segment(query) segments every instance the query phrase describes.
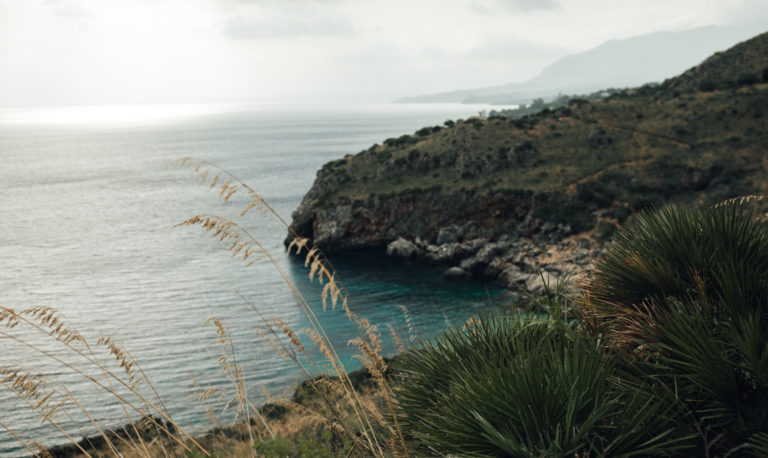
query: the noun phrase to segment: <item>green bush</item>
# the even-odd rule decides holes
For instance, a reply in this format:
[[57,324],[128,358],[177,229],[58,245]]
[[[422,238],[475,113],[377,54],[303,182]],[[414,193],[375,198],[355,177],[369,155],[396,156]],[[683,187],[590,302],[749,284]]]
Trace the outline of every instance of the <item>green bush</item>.
[[768,456],[768,222],[740,206],[728,204],[704,209],[669,208],[642,212],[621,232],[596,264],[596,271],[575,309],[576,319],[566,320],[561,293],[547,294],[549,315],[517,314],[485,316],[462,327],[452,328],[436,339],[404,354],[398,364],[396,398],[399,423],[412,450],[429,455],[492,456],[630,456],[634,455],[697,456]]
[[582,98],[578,98],[574,97],[574,98],[570,99],[568,103],[568,106],[574,106],[579,107],[583,105],[589,104],[588,100]]
[[601,342],[578,330],[578,325],[559,318],[512,314],[486,316],[464,327],[447,330],[441,338],[428,342],[421,349],[404,354],[398,366],[400,381],[397,393],[400,425],[415,452],[429,455],[490,456],[565,456],[648,455],[674,450],[682,444],[682,436],[673,437],[671,425],[666,423],[668,405],[652,404],[645,391],[632,387],[619,377]]
[[718,88],[718,84],[715,82],[711,80],[704,80],[702,81],[701,81],[698,87],[699,91],[705,92],[709,92],[713,91]]
[[391,147],[398,147],[416,143],[420,140],[418,138],[406,134],[401,136],[397,138],[389,138],[384,141],[384,145]]
[[443,127],[438,126],[435,126],[431,127],[424,127],[420,129],[415,132],[415,135],[421,137],[427,136],[433,133],[439,132],[442,128]]
[[282,437],[279,433],[273,438],[269,438],[255,441],[255,450],[259,456],[279,458],[284,457],[316,458],[327,457],[346,456],[351,450],[351,442],[343,443],[341,448],[333,447],[333,434],[328,430],[323,430],[318,437],[297,437],[290,440]]
[[723,456],[737,450],[763,455],[768,452],[763,434],[768,428],[768,229],[765,220],[736,204],[702,209],[668,207],[656,212],[642,212],[621,232],[607,252],[597,261],[595,275],[590,288],[591,306],[600,325],[599,333],[626,350],[639,362],[636,368],[638,377],[656,383],[655,395],[673,393],[683,412],[675,421],[698,437],[696,455]]
[[759,77],[757,75],[749,73],[741,73],[737,78],[736,84],[739,86],[744,86],[756,84],[759,80]]
[[690,209],[670,206],[658,211],[645,211],[638,214],[633,223],[618,235],[613,246],[596,263],[596,278],[591,291],[598,302],[626,307],[671,297],[681,299],[704,297],[724,300],[733,306],[743,303],[763,307],[768,301],[768,228],[765,222],[754,217],[750,212],[739,206],[724,205],[705,209]]

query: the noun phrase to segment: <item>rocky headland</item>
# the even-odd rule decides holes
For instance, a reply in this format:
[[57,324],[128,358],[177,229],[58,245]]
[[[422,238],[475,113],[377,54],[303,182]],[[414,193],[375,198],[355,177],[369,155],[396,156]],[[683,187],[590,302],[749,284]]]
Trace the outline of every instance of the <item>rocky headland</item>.
[[292,232],[310,238],[327,253],[361,249],[377,249],[395,259],[412,259],[445,267],[445,277],[452,281],[483,277],[514,290],[542,290],[544,282],[554,277],[585,275],[616,229],[640,209],[666,203],[709,204],[733,197],[768,193],[768,34],[763,34],[712,57],[678,77],[660,84],[619,91],[599,102],[573,98],[566,106],[519,118],[497,116],[451,121],[387,140],[364,151],[324,165],[293,217]]

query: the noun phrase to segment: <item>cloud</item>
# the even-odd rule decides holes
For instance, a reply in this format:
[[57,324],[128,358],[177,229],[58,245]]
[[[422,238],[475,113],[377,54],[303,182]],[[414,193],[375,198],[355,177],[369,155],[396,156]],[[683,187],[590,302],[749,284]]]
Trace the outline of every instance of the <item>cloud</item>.
[[474,0],[471,7],[474,11],[486,14],[495,14],[500,9],[510,12],[517,12],[526,13],[536,11],[542,11],[555,10],[560,8],[560,3],[556,0]]
[[303,6],[324,6],[344,3],[348,0],[224,0],[224,3],[228,3],[232,5],[249,6],[261,6],[276,7],[284,9],[288,9]]
[[236,39],[285,38],[307,36],[350,36],[357,32],[352,24],[331,18],[270,17],[238,16],[228,20],[223,30],[225,36]]
[[49,8],[51,13],[52,14],[59,17],[73,19],[85,19],[92,16],[91,12],[80,4],[74,1],[66,0],[46,0],[42,3]]
[[501,0],[500,3],[506,9],[514,11],[526,12],[538,10],[554,10],[559,8],[559,3],[555,0]]
[[464,54],[467,58],[473,59],[492,60],[523,60],[547,58],[553,58],[567,52],[564,48],[556,46],[534,42],[517,37],[496,37],[488,40],[465,51]]
[[754,0],[734,0],[727,5],[717,5],[717,16],[723,24],[730,25],[765,25],[768,21],[768,3],[762,0],[758,1]]
[[492,36],[468,48],[458,49],[439,48],[434,46],[423,48],[419,54],[420,58],[436,60],[459,59],[469,61],[535,61],[555,59],[571,51],[565,47],[533,41],[513,34]]

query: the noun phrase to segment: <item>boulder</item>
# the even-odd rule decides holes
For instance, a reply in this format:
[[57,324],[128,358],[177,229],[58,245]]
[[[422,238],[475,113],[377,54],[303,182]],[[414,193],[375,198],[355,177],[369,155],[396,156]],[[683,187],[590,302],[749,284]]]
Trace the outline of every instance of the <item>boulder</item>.
[[465,246],[472,254],[474,254],[487,244],[490,241],[486,238],[476,238],[465,242],[461,245]]
[[353,220],[353,215],[351,205],[343,205],[328,209],[322,209],[317,211],[318,216],[314,223],[314,240],[319,246],[332,247],[343,244],[346,233]]
[[523,272],[517,267],[513,265],[506,268],[497,278],[497,279],[501,285],[511,289],[515,289],[525,285],[534,274],[531,274]]
[[558,277],[553,273],[542,271],[542,272],[531,275],[526,282],[525,286],[528,291],[534,294],[545,294],[547,287],[551,293],[556,289],[558,282]]
[[495,258],[489,262],[483,271],[483,276],[487,278],[497,278],[509,265],[508,263],[499,258]]
[[434,264],[448,264],[453,262],[460,256],[458,256],[461,250],[461,244],[453,242],[455,243],[448,243],[438,246],[430,245],[428,251],[424,257],[427,262]]
[[386,252],[388,256],[394,259],[404,260],[411,259],[416,255],[419,250],[415,244],[401,237],[398,238],[387,246]]
[[495,243],[488,243],[477,251],[477,253],[472,257],[461,262],[460,267],[465,270],[475,273],[480,272],[498,256],[504,253],[510,248],[511,244],[510,242],[497,242]]
[[447,280],[451,280],[468,281],[473,277],[471,273],[464,270],[459,267],[454,266],[446,270],[443,275],[443,278]]

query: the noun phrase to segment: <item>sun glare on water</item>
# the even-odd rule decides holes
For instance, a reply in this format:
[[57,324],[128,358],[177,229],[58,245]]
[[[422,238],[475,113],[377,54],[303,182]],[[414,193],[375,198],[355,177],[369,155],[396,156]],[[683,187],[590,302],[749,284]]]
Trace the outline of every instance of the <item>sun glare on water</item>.
[[21,124],[93,125],[120,125],[153,123],[176,120],[218,112],[222,110],[222,106],[208,105],[177,104],[179,105],[129,105],[81,106],[0,110],[0,123]]

